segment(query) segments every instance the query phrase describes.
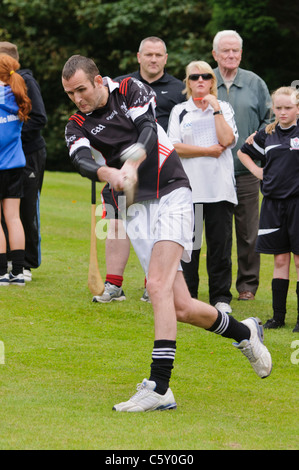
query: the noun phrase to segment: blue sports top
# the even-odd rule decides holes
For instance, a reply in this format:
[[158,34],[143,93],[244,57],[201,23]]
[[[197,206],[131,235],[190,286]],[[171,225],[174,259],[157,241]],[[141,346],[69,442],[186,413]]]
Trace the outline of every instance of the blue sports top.
[[16,102],[15,97],[9,85],[5,86],[0,85],[0,170],[10,169],[24,167],[26,163],[26,161],[22,147],[21,135],[22,125],[23,124],[18,117],[18,106]]

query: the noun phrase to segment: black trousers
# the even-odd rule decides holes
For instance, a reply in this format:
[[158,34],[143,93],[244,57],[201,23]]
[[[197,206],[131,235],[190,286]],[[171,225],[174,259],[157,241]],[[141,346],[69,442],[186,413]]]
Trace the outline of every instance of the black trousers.
[[26,166],[24,170],[24,196],[21,200],[20,207],[20,215],[25,234],[25,257],[24,266],[26,269],[39,267],[41,263],[41,245],[40,222],[40,195],[42,187],[46,161],[46,149],[42,148],[32,153],[26,155]]
[[[203,203],[203,215],[207,248],[207,256],[206,261],[209,283],[209,298],[210,304],[215,305],[218,301],[230,303],[232,296],[230,291],[232,280],[232,262],[231,258],[232,244],[232,222],[233,218],[234,204],[224,201],[214,203]],[[194,249],[192,253],[191,262],[189,263],[182,262],[183,271],[186,282],[192,297],[197,298],[198,294],[199,278],[199,265],[200,249]]]

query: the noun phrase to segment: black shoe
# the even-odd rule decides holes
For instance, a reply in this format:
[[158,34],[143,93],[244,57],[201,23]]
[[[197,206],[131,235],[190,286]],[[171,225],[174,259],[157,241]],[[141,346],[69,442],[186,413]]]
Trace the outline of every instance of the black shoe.
[[293,332],[299,332],[299,321],[298,321],[293,330]]
[[286,324],[283,322],[278,321],[273,318],[268,320],[267,321],[264,325],[264,328],[267,329],[277,329],[282,327]]

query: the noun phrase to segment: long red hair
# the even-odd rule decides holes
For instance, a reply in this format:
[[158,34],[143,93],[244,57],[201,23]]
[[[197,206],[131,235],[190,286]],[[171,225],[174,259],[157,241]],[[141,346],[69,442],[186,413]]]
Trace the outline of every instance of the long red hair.
[[19,107],[18,114],[19,119],[25,122],[28,120],[28,116],[31,110],[31,101],[27,94],[27,88],[24,80],[18,73],[14,73],[20,68],[20,63],[9,55],[0,53],[0,81],[10,86]]

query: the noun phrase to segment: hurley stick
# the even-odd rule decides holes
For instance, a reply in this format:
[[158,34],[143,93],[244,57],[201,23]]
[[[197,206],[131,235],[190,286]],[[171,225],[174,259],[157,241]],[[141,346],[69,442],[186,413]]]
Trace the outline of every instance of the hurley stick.
[[92,180],[91,187],[91,204],[92,202],[91,211],[91,227],[90,250],[90,256],[88,278],[88,287],[90,291],[93,295],[101,295],[104,291],[104,283],[101,276],[98,263],[97,249],[96,226],[96,182]]

